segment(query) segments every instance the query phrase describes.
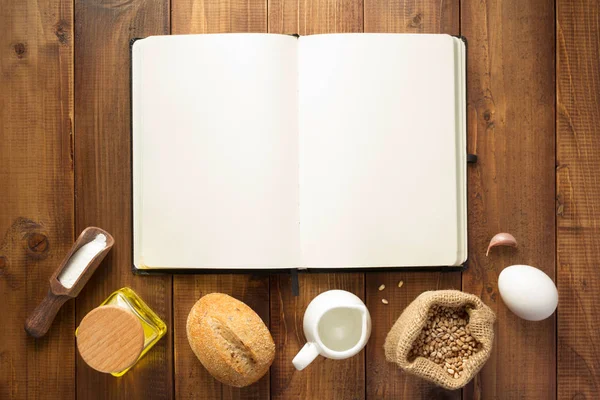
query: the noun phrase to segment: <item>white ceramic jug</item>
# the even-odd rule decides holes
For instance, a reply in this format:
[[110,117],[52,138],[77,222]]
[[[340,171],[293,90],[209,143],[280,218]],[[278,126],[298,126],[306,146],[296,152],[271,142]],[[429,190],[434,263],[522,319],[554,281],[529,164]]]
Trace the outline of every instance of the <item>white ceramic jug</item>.
[[341,290],[331,290],[322,293],[313,299],[307,308],[304,316],[303,325],[305,336],[308,341],[292,361],[297,370],[302,370],[314,360],[319,354],[325,357],[333,359],[344,359],[356,355],[366,344],[371,334],[371,318],[368,310],[360,298],[349,292]]

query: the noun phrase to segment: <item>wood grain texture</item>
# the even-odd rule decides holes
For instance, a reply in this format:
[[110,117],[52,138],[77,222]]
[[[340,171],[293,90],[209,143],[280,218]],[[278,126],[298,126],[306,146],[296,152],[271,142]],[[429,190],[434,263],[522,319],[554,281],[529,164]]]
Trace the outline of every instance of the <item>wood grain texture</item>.
[[273,399],[365,399],[365,349],[353,357],[343,360],[331,360],[320,356],[302,371],[296,371],[291,361],[306,342],[303,330],[303,318],[306,308],[313,298],[327,290],[340,289],[352,292],[364,300],[364,274],[354,273],[318,274],[299,274],[300,294],[297,298],[292,295],[291,279],[290,275],[276,275],[271,277],[271,330],[276,346],[276,357],[271,369],[271,394]]
[[131,366],[137,361],[144,347],[144,329],[138,317],[131,312],[118,305],[106,305],[92,310],[82,320],[77,330],[77,347],[79,354],[88,366],[98,371],[109,373],[119,373]]
[[[555,87],[554,4],[551,0],[519,1],[515,0],[483,1],[463,0],[461,8],[461,31],[468,41],[467,62],[468,134],[469,150],[479,156],[478,163],[469,168],[469,217],[471,222],[469,236],[469,269],[463,273],[463,290],[480,296],[497,314],[496,338],[492,355],[478,376],[464,391],[464,398],[553,399],[556,395],[555,316],[541,322],[528,322],[517,317],[508,310],[498,294],[497,279],[503,268],[513,264],[528,264],[540,268],[553,278],[555,274],[555,167],[554,163],[555,141],[554,113],[555,109]],[[485,252],[489,241],[497,232],[508,232],[514,235],[520,246],[516,249],[505,247],[494,249],[487,258]]]
[[66,301],[72,299],[68,296],[64,295],[55,295],[50,289],[43,299],[27,317],[24,328],[28,335],[37,339],[42,338],[47,333],[58,313]]
[[268,0],[268,12],[269,32],[276,33],[306,35],[324,33],[363,32],[363,0],[310,0],[306,1],[284,0]]
[[[203,295],[214,292],[226,293],[235,297],[249,305],[269,326],[269,280],[267,276],[257,277],[240,274],[234,275],[221,275],[175,276],[173,282],[174,301],[175,369],[175,389],[177,398],[212,399],[262,399],[269,398],[269,374],[265,375],[260,381],[248,387],[240,389],[221,384],[212,377],[201,364],[192,351],[187,341],[186,330],[187,315],[195,302]],[[201,0],[172,0],[171,8],[172,34],[216,33],[231,32],[267,32],[267,7],[266,0],[236,0],[229,2],[217,2]]]
[[[129,42],[131,38],[169,33],[168,0],[92,1],[75,0],[75,158],[76,226],[77,233],[90,225],[101,227],[113,235],[115,242],[112,250],[90,280],[77,299],[77,322],[81,320],[90,310],[96,307],[114,291],[125,286],[131,287],[167,324],[171,325],[171,276],[138,277],[132,276],[132,230],[130,96],[130,63]],[[165,399],[173,396],[172,335],[171,330],[132,369],[119,379],[92,370],[77,356],[77,394],[79,398],[156,398]]]
[[221,384],[209,374],[191,350],[186,333],[186,324],[189,313],[195,303],[204,295],[217,292],[227,294],[245,303],[259,315],[265,324],[269,327],[269,283],[268,278],[245,275],[227,275],[175,276],[174,302],[175,368],[175,381],[176,397],[184,399],[190,398],[197,399],[264,399],[269,398],[270,377],[268,373],[256,383],[244,388],[236,388]]
[[171,34],[180,34],[219,33],[244,32],[265,32],[267,7],[266,0],[242,0],[222,1],[200,0],[171,0]]
[[[460,391],[451,392],[438,388],[433,385],[403,373],[395,364],[387,362],[384,355],[383,347],[388,331],[407,305],[423,291],[449,288],[460,289],[461,281],[461,272],[444,273],[438,272],[391,272],[389,273],[370,273],[366,275],[366,299],[375,327],[367,348],[367,397],[381,399],[399,397],[417,399],[443,398],[456,399],[460,397]],[[365,0],[365,32],[422,33],[440,33],[459,34],[459,6],[457,2],[447,1],[440,2],[431,0],[418,2],[409,0],[399,1]],[[380,293],[377,288],[382,284],[386,284],[386,290]],[[380,301],[385,297],[390,303],[386,306]],[[401,289],[396,286],[401,279],[404,283]]]
[[2,0],[0,4],[0,259],[0,297],[3,302],[0,313],[0,399],[50,398],[74,399],[74,307],[73,302],[68,302],[59,313],[47,336],[38,340],[28,337],[23,327],[27,317],[47,293],[50,277],[69,249],[74,239],[73,164],[71,148],[73,101],[73,10],[72,2],[59,0],[20,1]]
[[[445,392],[403,374],[384,360],[382,347],[386,332],[406,305],[423,290],[461,286],[458,274],[420,273],[301,275],[301,298],[291,297],[290,276],[279,275],[269,278],[232,275],[191,276],[171,277],[132,277],[131,272],[131,225],[129,85],[129,38],[169,33],[169,6],[172,2],[172,33],[265,31],[302,34],[355,31],[381,32],[459,32],[459,10],[462,34],[468,38],[469,150],[479,155],[479,164],[469,168],[470,268],[463,276],[463,290],[479,295],[497,314],[495,351],[482,372],[463,392],[464,399],[594,399],[600,390],[595,334],[600,328],[595,306],[600,280],[597,270],[600,257],[597,172],[600,168],[599,103],[599,2],[558,0],[554,25],[554,3],[549,0],[461,0],[440,1],[424,0],[251,0],[128,0],[0,0],[0,297],[4,302],[0,315],[0,399],[51,398],[171,398],[205,398],[457,398],[461,392]],[[38,341],[26,336],[22,323],[47,292],[49,278],[83,228],[96,224],[113,234],[117,242],[77,302],[77,321],[120,286],[132,286],[169,325],[169,333],[129,373],[119,379],[92,371],[74,352],[74,302],[66,302],[47,335]],[[201,295],[215,291],[229,293],[250,305],[271,327],[278,351],[271,376],[244,390],[222,386],[208,375],[192,353],[184,334],[188,310]],[[375,326],[367,350],[347,361],[318,360],[299,374],[290,363],[304,341],[301,323],[306,305],[317,293],[333,288],[348,289],[366,298]],[[497,292],[497,277],[502,268],[515,263],[529,263],[556,277],[560,295],[555,348],[555,317],[535,324],[518,319],[505,308]],[[484,253],[489,239],[499,231],[512,232],[520,243],[518,249],[495,248],[487,259]],[[383,282],[387,287],[382,293],[376,289]]]
[[598,205],[600,197],[600,129],[598,125],[600,118],[600,4],[596,1],[584,1],[572,2],[561,0],[557,2],[557,205],[557,275],[559,294],[558,327],[558,399],[596,399],[600,392],[600,348],[595,341],[600,328],[600,313],[597,306],[600,289],[600,273],[598,262],[600,258],[600,209]]
[[[296,371],[291,362],[294,356],[306,342],[303,331],[302,323],[305,310],[312,299],[322,292],[333,289],[343,289],[353,292],[364,300],[364,273],[358,273],[300,275],[300,297],[292,297],[291,278],[284,275],[272,276],[271,281],[271,329],[276,345],[276,357],[271,370],[271,398],[280,399],[293,398],[362,399],[365,395],[364,350],[354,357],[346,360],[336,361],[320,357],[302,371]],[[274,33],[309,35],[318,33],[363,32],[363,7],[362,0],[315,0],[303,2],[297,2],[289,0],[269,0],[269,32]]]
[[460,9],[458,0],[435,1],[431,0],[365,0],[364,20],[365,32],[402,33],[448,33],[456,35],[459,31],[459,15]]

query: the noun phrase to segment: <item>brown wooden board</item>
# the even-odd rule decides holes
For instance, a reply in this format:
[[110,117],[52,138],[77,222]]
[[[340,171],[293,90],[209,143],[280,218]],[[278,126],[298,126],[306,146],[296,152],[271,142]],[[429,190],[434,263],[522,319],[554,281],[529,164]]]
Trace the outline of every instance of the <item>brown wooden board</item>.
[[131,271],[132,262],[131,132],[130,119],[130,38],[169,33],[169,0],[115,2],[75,0],[75,153],[76,233],[91,225],[101,227],[113,235],[116,244],[77,298],[77,322],[81,320],[90,310],[96,307],[114,291],[125,286],[131,287],[169,326],[169,332],[123,377],[117,378],[92,370],[77,355],[77,394],[79,398],[129,399],[134,398],[170,398],[173,394],[173,377],[171,303],[172,281],[170,276],[150,277],[134,277]]
[[[174,303],[175,365],[175,388],[177,398],[214,399],[269,399],[269,374],[265,375],[260,381],[246,388],[238,389],[223,385],[210,376],[190,349],[186,334],[186,324],[188,313],[195,302],[203,295],[214,292],[226,293],[243,301],[259,314],[265,323],[269,326],[269,280],[267,276],[255,277],[245,274],[233,275],[178,275],[173,278]],[[200,0],[172,0],[171,8],[172,34],[243,32],[267,32],[267,5],[265,0],[238,0],[230,2],[216,2]]]
[[365,32],[400,33],[446,33],[454,35],[459,34],[459,15],[460,9],[458,1],[438,1],[428,0],[422,1],[400,0],[396,1],[380,0],[365,0],[364,7],[364,16]]
[[234,0],[230,1],[192,0],[171,0],[171,34],[180,34],[219,33],[242,32],[266,32],[267,19],[267,5],[266,0]]
[[50,277],[74,241],[72,130],[73,96],[73,8],[71,2],[58,0],[20,1],[2,0],[0,5],[0,296],[2,303],[0,314],[0,399],[53,398],[71,399],[75,397],[74,381],[74,301],[66,302],[46,336],[36,340],[26,335],[24,321],[48,292]]
[[[600,284],[597,261],[600,257],[597,172],[600,168],[598,57],[599,6],[595,1],[552,1],[483,0],[442,1],[376,0],[234,0],[227,2],[203,0],[74,0],[0,0],[0,295],[4,302],[0,315],[0,399],[147,398],[345,398],[460,398],[460,391],[447,392],[406,375],[385,361],[382,348],[386,333],[406,305],[424,290],[461,286],[460,273],[340,273],[300,274],[300,297],[292,297],[290,276],[215,275],[134,277],[131,273],[131,207],[129,38],[160,34],[174,33],[235,32],[311,33],[358,31],[379,32],[434,32],[461,33],[468,38],[468,113],[469,151],[479,156],[479,164],[469,167],[469,269],[463,274],[462,289],[478,295],[497,312],[495,352],[474,382],[463,390],[463,398],[535,399],[596,398],[600,385],[594,334],[599,330],[595,302]],[[215,291],[228,293],[252,306],[269,326],[278,349],[271,373],[257,384],[242,390],[223,386],[209,376],[189,348],[184,327],[190,307],[204,294]],[[76,353],[73,333],[77,321],[122,285],[132,287],[167,323],[169,332],[148,355],[121,379],[90,370]],[[373,320],[373,333],[366,350],[345,362],[319,358],[303,372],[296,372],[290,362],[305,340],[301,326],[305,308],[316,294],[332,288],[348,289],[367,301]],[[48,291],[48,279],[80,232],[92,224],[108,230],[117,242],[76,302],[67,301],[44,339],[28,338],[22,328],[26,318]],[[507,266],[518,263],[532,264],[556,278],[560,297],[557,315],[537,323],[522,321],[505,308],[497,290],[498,273]],[[519,248],[494,248],[488,258],[484,257],[489,238],[502,230],[516,235]]]
[[[302,326],[303,316],[307,306],[314,297],[322,292],[333,289],[343,289],[354,293],[364,300],[364,273],[315,273],[299,275],[300,297],[292,297],[291,278],[285,274],[271,277],[271,328],[276,344],[276,358],[271,371],[271,393],[273,398],[280,399],[290,398],[353,399],[365,398],[364,350],[350,359],[338,361],[319,358],[302,371],[296,371],[291,362],[294,356],[306,342]],[[308,35],[318,33],[363,32],[363,9],[362,0],[334,0],[299,2],[284,0],[269,0],[269,32],[276,33]]]
[[[554,162],[555,140],[554,114],[555,110],[554,65],[554,4],[551,0],[521,1],[465,1],[461,2],[461,32],[467,39],[468,139],[470,152],[478,155],[478,163],[469,168],[469,217],[471,222],[469,236],[469,269],[463,273],[463,290],[477,295],[497,313],[496,336],[492,356],[474,382],[463,390],[464,398],[551,399],[556,397],[555,316],[540,322],[524,321],[510,312],[503,303],[498,292],[497,282],[499,273],[510,264],[527,264],[542,269],[553,279],[555,274],[555,169]],[[519,248],[498,247],[491,250],[489,257],[484,256],[489,240],[499,231],[514,234]]]
[[316,0],[302,1],[280,0],[268,0],[269,18],[269,33],[277,33],[307,35],[323,33],[358,32],[363,32],[363,0]]
[[557,275],[559,294],[558,327],[558,399],[597,399],[600,392],[600,373],[597,366],[600,359],[600,349],[596,343],[597,333],[600,329],[598,302],[600,290],[600,210],[598,203],[600,196],[600,129],[598,125],[600,118],[600,49],[599,45],[600,25],[600,4],[596,1],[579,1],[575,2],[560,0],[557,5]]
[[[433,385],[403,373],[395,364],[386,361],[383,349],[384,342],[388,332],[405,307],[421,293],[428,290],[445,289],[449,288],[460,289],[461,279],[461,272],[379,272],[366,274],[366,299],[375,327],[367,348],[367,397],[381,399],[400,397],[415,399],[445,398],[454,399],[460,398],[460,391],[451,392],[438,388]],[[365,0],[365,32],[424,33],[447,33],[455,35],[459,33],[459,6],[457,2],[442,2],[429,0],[424,2],[402,1],[389,3],[381,0]],[[381,293],[378,288],[383,284],[387,287]],[[403,281],[403,286],[398,288],[398,281]],[[389,300],[387,305],[382,303],[382,299]]]

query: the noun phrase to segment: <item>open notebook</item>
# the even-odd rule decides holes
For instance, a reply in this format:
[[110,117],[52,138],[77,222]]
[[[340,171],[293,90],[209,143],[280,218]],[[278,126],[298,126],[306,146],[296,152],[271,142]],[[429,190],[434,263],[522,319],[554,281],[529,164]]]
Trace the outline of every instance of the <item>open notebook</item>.
[[269,34],[210,34],[151,37],[135,41],[132,46],[134,264],[137,269],[245,269],[459,266],[467,259],[465,84],[465,46],[463,40],[447,35],[385,34],[331,34],[300,37]]

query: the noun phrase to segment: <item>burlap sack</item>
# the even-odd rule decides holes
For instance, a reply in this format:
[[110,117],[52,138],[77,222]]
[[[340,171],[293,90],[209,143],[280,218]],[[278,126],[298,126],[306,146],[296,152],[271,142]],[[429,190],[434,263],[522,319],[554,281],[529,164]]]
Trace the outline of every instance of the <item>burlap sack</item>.
[[[467,384],[477,373],[488,359],[490,354],[494,337],[493,325],[495,320],[495,315],[492,310],[481,301],[477,296],[459,291],[453,290],[426,291],[420,295],[405,309],[388,334],[384,346],[386,358],[389,362],[394,362],[405,371],[430,381],[440,386],[451,390],[460,388]],[[483,346],[480,350],[471,356],[463,365],[463,374],[458,378],[451,377],[442,367],[423,357],[417,357],[412,363],[408,359],[409,351],[426,323],[428,310],[434,305],[439,305],[449,307],[469,306],[472,310],[469,317],[469,326],[472,336]]]

